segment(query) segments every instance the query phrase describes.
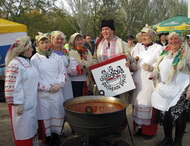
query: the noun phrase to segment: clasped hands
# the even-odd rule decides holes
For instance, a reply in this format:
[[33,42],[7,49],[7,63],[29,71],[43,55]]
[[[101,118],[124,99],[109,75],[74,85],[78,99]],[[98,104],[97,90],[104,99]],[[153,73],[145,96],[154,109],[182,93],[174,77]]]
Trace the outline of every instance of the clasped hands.
[[149,71],[149,72],[153,71],[154,67],[146,63],[144,63],[143,62],[142,67],[145,71]]
[[59,85],[55,83],[56,84],[52,84],[49,90],[50,93],[54,93],[60,90],[60,86]]
[[79,63],[81,69],[86,68],[87,64],[87,62],[86,61],[82,59]]

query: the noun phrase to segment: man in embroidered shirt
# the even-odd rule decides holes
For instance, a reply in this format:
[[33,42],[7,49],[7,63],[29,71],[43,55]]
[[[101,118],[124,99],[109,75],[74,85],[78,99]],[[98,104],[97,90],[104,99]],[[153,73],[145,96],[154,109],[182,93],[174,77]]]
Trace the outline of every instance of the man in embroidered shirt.
[[[101,29],[101,35],[97,41],[96,43],[97,51],[97,58],[98,62],[99,62],[115,57],[117,55],[121,54],[125,54],[127,58],[130,58],[130,54],[128,49],[127,47],[127,43],[122,40],[122,39],[118,37],[114,34],[115,32],[114,21],[111,19],[104,19],[102,20]],[[128,67],[130,63],[131,62],[128,62]]]
[[[136,66],[136,63],[131,60],[133,60],[130,55],[130,53],[127,46],[127,43],[122,40],[122,39],[118,37],[114,34],[115,32],[114,21],[111,19],[104,19],[102,20],[101,29],[101,35],[97,41],[96,43],[97,51],[97,61],[100,62],[101,62],[108,59],[116,57],[116,56],[121,54],[125,54],[126,58],[126,66],[131,68],[129,69],[133,70]],[[126,104],[129,104],[129,99],[128,92],[118,95],[119,98],[123,100]],[[123,123],[123,124],[117,132],[120,134],[120,133],[125,127],[125,123]]]

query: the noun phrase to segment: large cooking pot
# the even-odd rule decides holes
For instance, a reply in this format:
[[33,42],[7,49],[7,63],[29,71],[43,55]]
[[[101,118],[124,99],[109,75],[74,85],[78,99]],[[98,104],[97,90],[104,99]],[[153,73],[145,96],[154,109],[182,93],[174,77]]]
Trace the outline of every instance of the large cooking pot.
[[107,136],[113,133],[125,122],[126,118],[126,105],[124,102],[117,98],[104,96],[80,96],[82,97],[78,97],[70,99],[64,102],[65,114],[66,121],[67,121],[71,128],[79,134],[91,137],[98,137]]

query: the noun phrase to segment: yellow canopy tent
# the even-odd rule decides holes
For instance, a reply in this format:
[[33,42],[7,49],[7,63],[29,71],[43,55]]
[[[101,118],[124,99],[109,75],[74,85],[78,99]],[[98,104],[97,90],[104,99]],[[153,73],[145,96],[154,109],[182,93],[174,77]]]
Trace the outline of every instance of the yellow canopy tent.
[[27,35],[27,26],[25,25],[10,21],[3,19],[0,18],[0,64],[4,64],[4,60],[7,52],[12,43],[14,43],[17,38],[22,37]]
[[10,21],[3,19],[0,18],[0,33],[6,33],[21,32],[27,32],[27,26],[25,25]]

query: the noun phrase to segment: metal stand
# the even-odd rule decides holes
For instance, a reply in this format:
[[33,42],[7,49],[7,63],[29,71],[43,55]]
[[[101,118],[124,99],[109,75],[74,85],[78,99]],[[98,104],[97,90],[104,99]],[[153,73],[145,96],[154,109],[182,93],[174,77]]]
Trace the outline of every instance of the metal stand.
[[63,133],[64,127],[65,121],[66,123],[65,119],[64,119],[61,131],[60,135],[64,134]]
[[87,146],[89,146],[89,128],[87,128],[87,138],[86,136],[87,140]]
[[127,115],[126,116],[126,121],[129,131],[130,139],[131,137],[132,146],[134,146],[134,143],[131,131],[129,125]]

